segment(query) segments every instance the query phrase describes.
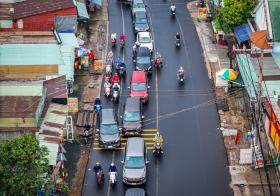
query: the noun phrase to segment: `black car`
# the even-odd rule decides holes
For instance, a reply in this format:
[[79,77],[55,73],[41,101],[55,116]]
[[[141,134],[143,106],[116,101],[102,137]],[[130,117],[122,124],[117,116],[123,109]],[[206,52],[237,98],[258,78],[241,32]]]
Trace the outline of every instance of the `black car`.
[[145,11],[136,11],[134,16],[133,17],[134,30],[136,34],[137,33],[141,31],[148,31],[150,30],[148,22],[147,16]]
[[134,61],[135,65],[135,69],[139,71],[140,70],[142,70],[149,74],[152,74],[152,65],[153,59],[152,61],[151,54],[149,48],[145,47],[138,47],[136,50],[136,54],[133,61]]
[[119,146],[120,146],[120,134],[119,129],[114,110],[114,109],[109,108],[111,109],[103,109],[101,113],[100,120],[99,136],[99,146],[105,148],[115,148]]
[[124,106],[124,109],[123,116],[121,116],[122,121],[122,125],[121,129],[124,135],[138,135],[142,133],[142,118],[143,120],[144,116],[142,116],[142,103],[138,97],[128,97]]

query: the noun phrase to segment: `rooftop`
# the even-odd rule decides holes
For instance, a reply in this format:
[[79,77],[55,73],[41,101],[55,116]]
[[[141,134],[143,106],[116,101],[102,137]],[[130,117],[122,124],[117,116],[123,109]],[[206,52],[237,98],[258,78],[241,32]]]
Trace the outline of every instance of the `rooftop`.
[[268,4],[270,15],[271,23],[272,27],[273,39],[275,42],[280,42],[280,21],[279,23],[280,17],[279,13],[280,7],[280,0],[268,0]]
[[15,11],[14,14],[14,19],[19,19],[24,18],[30,16],[41,14],[54,11],[68,8],[75,7],[73,0],[25,0],[27,1],[19,2],[15,3],[14,6]]
[[43,81],[28,81],[24,82],[20,81],[0,81],[0,96],[41,96],[43,91]]

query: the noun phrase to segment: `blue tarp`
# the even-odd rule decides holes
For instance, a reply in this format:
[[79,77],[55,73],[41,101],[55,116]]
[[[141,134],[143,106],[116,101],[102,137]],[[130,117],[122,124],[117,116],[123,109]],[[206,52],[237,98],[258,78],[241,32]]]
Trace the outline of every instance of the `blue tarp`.
[[77,20],[77,16],[73,15],[74,16],[56,16],[55,19],[55,28],[58,33],[75,33],[76,29]]
[[248,24],[244,24],[235,28],[234,29],[234,33],[237,40],[240,45],[241,43],[241,42],[249,40],[249,37],[252,33],[252,31],[249,25]]

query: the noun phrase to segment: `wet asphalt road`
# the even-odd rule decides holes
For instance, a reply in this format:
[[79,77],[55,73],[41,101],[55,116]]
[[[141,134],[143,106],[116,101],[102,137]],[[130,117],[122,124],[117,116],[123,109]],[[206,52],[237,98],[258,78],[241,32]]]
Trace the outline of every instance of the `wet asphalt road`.
[[[171,18],[169,10],[170,1],[164,0],[146,1],[148,16],[150,20],[150,25],[156,51],[159,51],[164,59],[163,66],[159,71],[153,70],[153,75],[149,78],[150,90],[149,103],[144,105],[144,123],[145,129],[154,129],[159,128],[164,138],[164,155],[157,160],[149,149],[148,154],[149,160],[147,182],[143,187],[147,192],[149,196],[169,196],[173,195],[180,196],[223,196],[232,195],[229,188],[229,175],[226,166],[226,155],[223,144],[222,138],[217,129],[219,126],[218,119],[211,83],[207,76],[207,72],[203,60],[202,51],[196,31],[186,7],[187,1],[181,0],[173,1],[177,7],[176,18]],[[114,195],[118,196],[123,194],[128,187],[122,183],[122,166],[120,162],[124,155],[123,150],[93,150],[90,157],[83,188],[83,196],[93,195],[104,196]],[[122,81],[122,89],[121,100],[119,104],[114,104],[103,97],[103,92],[101,92],[104,108],[114,107],[118,112],[118,116],[121,115],[121,109],[129,92],[127,88],[131,73],[134,68],[132,61],[132,49],[134,38],[130,6],[121,5],[118,0],[109,0],[109,35],[113,32],[126,34],[127,39],[125,48],[122,52],[118,46],[113,50],[115,55],[123,58],[127,66],[127,79]],[[97,186],[92,169],[96,161],[100,161],[106,173],[112,159],[116,163],[118,170],[118,181],[116,187],[110,187],[108,183],[109,179],[106,174],[104,186]],[[184,85],[178,85],[176,75],[179,65],[184,65],[186,80]],[[182,39],[182,45],[178,50],[175,46],[175,32],[180,32]]]

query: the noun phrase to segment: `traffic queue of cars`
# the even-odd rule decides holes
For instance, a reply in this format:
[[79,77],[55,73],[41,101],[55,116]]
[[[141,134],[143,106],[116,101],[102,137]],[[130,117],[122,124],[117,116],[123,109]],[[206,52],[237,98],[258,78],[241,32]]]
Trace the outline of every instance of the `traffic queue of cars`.
[[[132,5],[131,3],[134,30],[136,35],[136,41],[137,47],[136,51],[133,51],[133,60],[135,68],[131,75],[129,87],[129,95],[122,108],[122,114],[120,117],[120,124],[118,124],[116,113],[113,108],[107,108],[102,110],[100,114],[99,127],[98,131],[99,135],[99,147],[113,149],[121,146],[121,136],[128,136],[125,148],[125,154],[121,162],[123,166],[123,183],[130,185],[140,185],[146,183],[146,166],[148,163],[146,151],[147,151],[144,139],[141,136],[144,116],[142,112],[143,104],[148,102],[149,98],[149,92],[148,75],[152,73],[152,68],[153,60],[152,56],[154,48],[153,45],[153,40],[150,31],[145,5],[142,0],[132,0]],[[105,74],[105,83],[111,79]],[[106,74],[108,69],[112,73],[112,68],[109,69],[106,64]],[[128,189],[127,194],[133,193],[133,190]],[[115,47],[116,43],[112,41],[112,47]],[[140,196],[141,190],[135,189],[136,193],[138,191]],[[112,58],[109,63],[114,64]]]

